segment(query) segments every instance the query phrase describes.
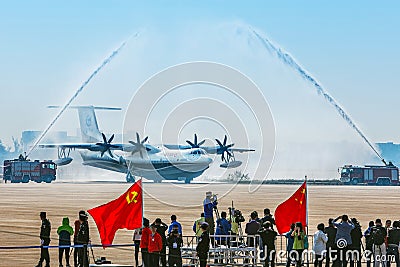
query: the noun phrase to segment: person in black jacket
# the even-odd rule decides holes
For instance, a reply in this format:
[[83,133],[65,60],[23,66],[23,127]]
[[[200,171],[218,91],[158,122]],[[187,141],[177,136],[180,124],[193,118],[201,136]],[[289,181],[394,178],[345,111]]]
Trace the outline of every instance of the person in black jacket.
[[49,246],[50,242],[51,223],[50,222],[46,217],[46,212],[40,212],[40,218],[42,222],[41,225],[40,235],[41,247],[41,254],[40,259],[36,267],[41,267],[43,262],[46,261],[46,265],[44,266],[49,267],[50,265],[50,259],[49,252],[47,246]]
[[331,258],[335,258],[335,254],[334,256],[332,250],[334,250],[335,245],[335,241],[337,230],[333,224],[334,219],[332,218],[331,217],[328,221],[328,227],[325,228],[324,232],[327,234],[328,240],[326,244],[326,251],[327,249],[326,258],[326,267],[329,267]]
[[206,267],[207,263],[208,254],[209,250],[210,239],[208,231],[208,227],[209,227],[208,223],[205,222],[201,224],[201,227],[202,233],[198,240],[198,245],[197,243],[196,251],[198,255],[200,263],[200,267]]
[[354,267],[356,262],[356,267],[361,267],[361,256],[362,258],[361,249],[361,240],[363,235],[362,232],[361,227],[357,219],[353,218],[351,220],[355,228],[351,230],[350,235],[351,235],[352,243],[349,247],[349,249],[351,252],[350,267]]
[[261,220],[261,224],[262,226],[265,222],[269,221],[271,225],[271,229],[274,229],[275,221],[275,220],[272,214],[271,213],[269,208],[265,208],[264,211],[264,216]]
[[263,225],[258,231],[258,233],[260,236],[262,241],[263,249],[265,253],[264,257],[265,257],[264,265],[265,267],[269,267],[269,263],[271,262],[271,267],[275,267],[275,241],[277,236],[277,232],[276,232],[272,229],[272,225],[270,221],[266,221]]
[[181,248],[183,245],[183,241],[179,234],[178,230],[173,230],[170,234],[166,239],[166,242],[169,249],[168,260],[168,266],[170,267],[174,267],[174,266],[178,267],[182,267],[182,263]]
[[83,214],[79,214],[81,223],[79,230],[77,234],[77,245],[83,245],[83,247],[78,248],[78,256],[79,266],[82,267],[88,267],[89,265],[88,249],[89,239],[89,226],[87,220],[88,217],[86,213],[81,213]]
[[393,221],[393,226],[388,232],[388,236],[387,241],[388,239],[387,256],[387,267],[390,267],[391,261],[392,256],[393,256],[396,263],[396,267],[400,267],[399,253],[400,233],[400,221]]
[[372,266],[371,265],[372,257],[373,244],[372,235],[372,229],[375,225],[374,221],[371,221],[370,220],[368,229],[364,232],[365,242],[366,246],[365,249],[366,265],[368,267]]
[[165,233],[168,229],[168,225],[167,225],[159,218],[157,218],[154,223],[154,224],[156,228],[156,232],[161,236],[162,240],[162,244],[163,246],[161,251],[160,252],[160,258],[162,267],[166,267],[167,262],[166,259],[166,245],[167,247],[166,239],[166,235]]

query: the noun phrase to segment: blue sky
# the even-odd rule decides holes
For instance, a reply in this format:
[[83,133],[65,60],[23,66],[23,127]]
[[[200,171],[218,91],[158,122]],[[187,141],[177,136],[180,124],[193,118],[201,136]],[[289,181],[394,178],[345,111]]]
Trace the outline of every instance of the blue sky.
[[[351,115],[373,142],[392,140],[398,142],[400,127],[396,120],[400,110],[398,103],[400,96],[399,84],[400,54],[398,47],[400,42],[400,3],[392,1],[192,1],[9,1],[2,3],[0,10],[0,31],[2,35],[0,45],[0,110],[3,115],[3,126],[0,132],[0,139],[10,144],[11,136],[19,136],[20,132],[28,129],[43,130],[55,114],[43,107],[52,104],[63,104],[111,51],[132,34],[140,30],[141,34],[138,41],[131,40],[126,48],[88,87],[77,100],[76,104],[90,104],[126,107],[133,91],[151,75],[173,64],[189,60],[212,60],[230,63],[229,55],[217,55],[223,48],[213,49],[212,44],[204,44],[205,50],[191,41],[199,30],[204,37],[213,26],[228,23],[241,23],[250,25],[265,32],[270,38],[290,52],[312,73],[316,76]],[[287,125],[291,123],[288,114],[298,113],[297,107],[286,106],[288,101],[279,97],[273,98],[273,91],[270,99],[277,124]],[[252,73],[254,55],[244,54],[233,63],[238,69],[249,70],[247,74],[256,81],[260,81],[262,74]],[[101,127],[106,131],[111,132],[122,127],[123,114],[118,115],[102,113]],[[326,120],[325,113],[332,117],[336,116],[332,108],[317,97],[307,101],[315,101],[324,110],[307,124]],[[55,128],[73,131],[78,127],[76,115],[69,112]],[[285,88],[306,86],[297,81],[295,74],[282,68],[277,61],[277,69],[291,80]],[[346,131],[343,122],[338,119],[332,122],[332,130],[337,126],[342,137],[330,136],[329,141],[346,141]],[[176,40],[183,49],[185,42],[197,49],[191,54],[190,49],[184,52],[174,50]],[[309,134],[304,132],[304,143],[310,142]],[[292,131],[296,130],[302,125],[295,122]],[[303,117],[308,117],[308,112],[315,113],[311,110],[303,112]],[[321,140],[322,133],[314,137]],[[236,47],[229,43],[231,51]],[[216,56],[208,56],[211,50]],[[314,94],[311,88],[309,92],[303,94]]]

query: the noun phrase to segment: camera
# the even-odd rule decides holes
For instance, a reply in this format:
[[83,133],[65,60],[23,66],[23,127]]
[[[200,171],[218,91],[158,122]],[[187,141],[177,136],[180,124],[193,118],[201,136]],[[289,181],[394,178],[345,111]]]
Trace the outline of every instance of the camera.
[[245,222],[245,219],[241,211],[237,209],[231,208],[229,208],[231,213],[233,217],[234,222],[236,223],[240,223]]

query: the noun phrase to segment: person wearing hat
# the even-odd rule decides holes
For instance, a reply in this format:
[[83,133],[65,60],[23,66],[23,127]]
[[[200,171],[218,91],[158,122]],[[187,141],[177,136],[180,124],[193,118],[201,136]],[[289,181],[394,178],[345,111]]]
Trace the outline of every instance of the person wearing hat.
[[205,222],[201,224],[201,227],[202,233],[198,240],[198,245],[197,243],[196,251],[198,255],[200,263],[200,267],[206,267],[207,263],[208,254],[209,250],[210,239],[209,234],[209,226],[207,222]]
[[78,253],[79,267],[88,267],[89,263],[88,250],[87,250],[89,242],[89,226],[87,221],[88,215],[84,212],[79,214],[79,219],[81,222],[77,235],[76,240],[77,238],[77,245],[84,246],[79,248],[78,249]]
[[162,240],[162,239],[159,233],[157,233],[157,228],[155,224],[152,224],[150,228],[151,229],[151,233],[149,237],[148,245],[149,261],[149,267],[159,267],[160,252],[161,252],[163,247]]
[[207,193],[206,191],[206,197],[203,202],[204,214],[205,222],[209,223],[208,224],[208,229],[209,233],[214,234],[214,221],[213,212],[215,208],[216,208],[218,204],[216,195],[213,195],[212,192],[208,191]]
[[[81,218],[81,214],[85,214],[85,212],[84,210],[80,210],[78,214],[78,218],[74,223],[74,238],[73,236],[74,245],[77,245],[77,235],[79,231],[80,226],[82,222],[80,219]],[[78,257],[79,248],[74,248],[73,258],[74,262],[74,267],[78,267],[79,260]]]
[[40,218],[42,222],[40,231],[41,251],[40,259],[36,267],[41,267],[44,261],[46,261],[46,265],[44,266],[49,267],[50,265],[50,258],[49,254],[48,247],[50,243],[50,239],[51,225],[50,221],[46,218],[46,212],[40,212]]
[[69,256],[70,251],[71,241],[71,237],[74,233],[73,229],[69,224],[69,219],[70,218],[66,217],[62,219],[62,225],[57,229],[57,233],[59,236],[59,266],[62,267],[62,260],[64,252],[65,252],[66,267],[70,267],[69,261],[70,255]]

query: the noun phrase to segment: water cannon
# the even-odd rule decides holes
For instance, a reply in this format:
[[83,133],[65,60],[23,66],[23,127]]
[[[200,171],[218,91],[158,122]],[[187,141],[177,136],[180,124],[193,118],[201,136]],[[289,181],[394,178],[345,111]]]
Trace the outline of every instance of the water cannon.
[[389,166],[388,165],[385,160],[385,159],[382,158],[382,162],[383,162],[385,166]]

